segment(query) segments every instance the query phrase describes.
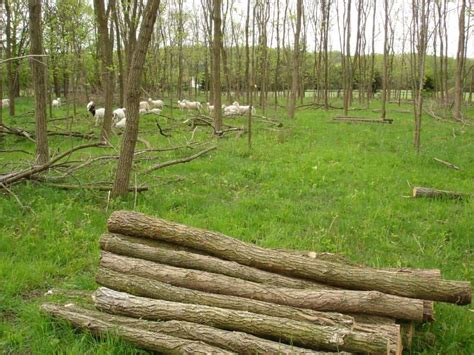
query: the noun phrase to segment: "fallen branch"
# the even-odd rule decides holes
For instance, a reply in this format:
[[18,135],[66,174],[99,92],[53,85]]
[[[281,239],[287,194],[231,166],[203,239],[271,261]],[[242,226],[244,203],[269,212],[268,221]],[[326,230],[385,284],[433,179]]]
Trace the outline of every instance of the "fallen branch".
[[470,196],[465,193],[455,192],[451,191],[441,190],[425,187],[413,187],[412,194],[414,198],[424,197],[425,198],[437,198],[456,199],[460,200]]
[[359,123],[373,123],[392,124],[393,120],[394,119],[373,119],[357,117],[347,116],[338,116],[331,119],[334,121],[350,122]]
[[193,155],[183,158],[169,161],[155,165],[145,171],[145,173],[149,173],[156,170],[167,167],[168,166],[179,164],[186,163],[195,159],[213,150],[217,149],[216,145],[208,148]]
[[0,150],[0,152],[9,153],[19,152],[30,155],[32,155],[34,154],[25,150],[19,149],[12,149],[10,150]]
[[443,160],[439,159],[435,157],[432,159],[448,167],[456,170],[460,170],[461,169],[457,166],[453,164]]
[[[111,191],[112,189],[112,185],[108,186],[109,185],[97,185],[93,184],[77,185],[66,184],[48,183],[46,181],[45,185],[48,186],[60,189],[71,190],[81,189],[90,190],[107,191]],[[131,192],[139,192],[148,191],[150,187],[146,186],[139,186],[135,187],[129,187],[128,191]]]
[[31,133],[24,130],[20,128],[10,127],[9,127],[2,123],[0,123],[0,127],[1,127],[4,129],[0,131],[3,133],[11,134],[26,138],[31,141],[31,142],[36,143],[34,139],[33,138]]
[[16,173],[10,174],[0,177],[0,183],[6,185],[11,184],[23,179],[27,179],[34,175],[46,170],[47,170],[51,167],[57,162],[66,157],[71,155],[75,151],[92,147],[104,147],[103,143],[97,142],[77,146],[51,159],[46,163],[41,165],[35,166],[30,168]]

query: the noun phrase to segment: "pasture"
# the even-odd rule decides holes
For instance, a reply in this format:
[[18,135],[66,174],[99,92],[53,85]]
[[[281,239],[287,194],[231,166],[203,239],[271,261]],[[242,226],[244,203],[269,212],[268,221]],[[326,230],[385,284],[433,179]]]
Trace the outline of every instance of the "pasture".
[[[136,210],[171,220],[224,233],[261,246],[341,253],[354,262],[378,267],[440,268],[444,278],[474,282],[474,201],[410,199],[411,185],[426,186],[469,193],[474,193],[474,126],[436,120],[423,116],[421,151],[418,155],[413,147],[413,113],[389,112],[400,108],[395,104],[388,104],[388,117],[395,119],[393,124],[353,124],[328,122],[341,111],[306,108],[297,110],[295,121],[287,119],[284,109],[268,112],[267,116],[282,121],[283,127],[274,127],[255,119],[252,148],[248,149],[246,133],[239,137],[232,132],[220,139],[213,137],[209,127],[200,126],[194,131],[184,122],[191,116],[175,109],[171,114],[168,101],[163,114],[173,118],[142,116],[139,136],[156,148],[188,146],[177,150],[149,152],[137,159],[132,177],[132,184],[149,186],[149,191],[129,194],[128,198],[110,200],[106,191],[60,189],[41,182],[27,181],[13,186],[10,193],[2,191],[0,204],[0,352],[13,354],[90,353],[124,354],[141,352],[111,336],[99,340],[64,323],[54,323],[38,311],[38,304],[55,297],[43,295],[51,288],[74,290],[93,290],[99,255],[98,238],[105,229],[108,214],[117,209]],[[435,317],[437,321],[417,328],[412,353],[435,354],[472,354],[474,350],[474,310],[471,305],[462,307],[437,303]],[[27,166],[33,158],[34,143],[13,134],[0,137],[0,150],[16,149],[22,151],[0,153],[0,172],[4,173]],[[66,179],[71,185],[113,181],[116,159],[93,163]],[[84,108],[79,108],[79,115],[73,119],[50,121],[48,129],[61,131],[100,132]],[[10,118],[4,109],[4,124],[34,130],[33,99],[22,98],[18,100],[16,117]],[[186,164],[176,165],[144,174],[144,170],[154,164],[190,155],[214,143],[218,149]],[[92,148],[74,153],[69,160],[89,159],[102,155],[118,155],[120,136],[112,139],[113,148]],[[76,137],[50,136],[50,152],[57,154],[87,141]],[[369,110],[354,111],[354,115],[378,118],[376,101]],[[434,161],[434,157],[449,161],[461,167],[459,171],[446,168]],[[246,118],[224,120],[234,126],[246,126]],[[67,107],[54,111],[53,119],[67,116]],[[171,137],[160,136],[155,120]],[[474,117],[472,106],[466,115]],[[139,141],[137,149],[146,148]],[[49,174],[61,174],[60,169]],[[408,104],[401,109],[411,110]]]

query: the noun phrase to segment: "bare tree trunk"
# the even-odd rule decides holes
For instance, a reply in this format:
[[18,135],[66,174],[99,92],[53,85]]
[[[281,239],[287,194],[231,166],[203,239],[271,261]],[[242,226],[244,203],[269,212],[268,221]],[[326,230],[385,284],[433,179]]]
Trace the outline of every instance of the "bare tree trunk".
[[[6,36],[7,52],[6,54],[7,58],[11,58],[15,56],[16,38],[16,28],[12,34],[12,13],[10,3],[11,0],[5,0],[6,26]],[[17,64],[13,61],[9,61],[7,64],[7,72],[9,107],[9,115],[14,117],[15,113],[15,88],[16,68]]]
[[383,69],[383,83],[382,104],[382,108],[381,119],[385,120],[386,116],[386,104],[387,100],[388,78],[388,69],[389,43],[388,39],[389,19],[389,0],[384,0],[384,46]]
[[111,26],[111,31],[110,36],[108,26],[110,9],[111,9],[115,9],[114,0],[109,2],[109,9],[106,11],[104,0],[94,0],[94,5],[96,18],[99,34],[99,38],[101,58],[101,66],[103,87],[104,91],[105,113],[100,137],[101,141],[106,142],[110,138],[112,125],[113,83],[113,46],[113,26]]
[[139,117],[138,113],[139,109],[140,91],[142,74],[149,43],[158,12],[160,0],[150,0],[145,7],[143,18],[141,24],[138,40],[133,52],[131,65],[128,73],[127,86],[127,98],[126,102],[127,114],[127,121],[118,163],[112,194],[113,197],[124,195],[128,193],[129,184],[134,152],[138,135]]
[[464,99],[464,78],[465,56],[465,22],[466,0],[462,0],[459,18],[459,26],[458,47],[456,59],[455,91],[454,96],[454,106],[453,110],[454,118],[459,121],[463,120],[462,113],[462,106]]
[[[0,100],[3,100],[3,65],[0,65]],[[0,102],[0,132],[2,132],[3,116],[3,102],[4,101]],[[0,0],[0,19],[3,19],[4,13],[4,0]],[[3,60],[3,54],[4,50],[3,46],[3,42],[0,42],[0,60]],[[0,26],[0,38],[3,38],[3,26]],[[2,139],[0,135],[0,137],[0,143]]]
[[292,78],[290,99],[288,109],[288,118],[294,119],[296,108],[296,103],[298,87],[299,60],[300,44],[300,39],[302,12],[302,0],[297,0],[296,31],[295,29],[294,46],[292,64]]
[[115,10],[113,14],[113,19],[115,27],[117,51],[118,63],[118,68],[119,90],[119,103],[121,108],[125,107],[124,106],[124,79],[125,81],[124,74],[123,56],[121,38],[119,27],[119,23],[117,13]]
[[213,103],[214,105],[214,123],[216,131],[219,132],[222,130],[222,121],[221,98],[221,81],[220,68],[222,40],[221,25],[221,10],[222,0],[213,0],[213,22],[214,27],[213,50],[213,66],[212,75],[214,99]]
[[[45,61],[42,57],[38,57],[31,61],[32,74],[35,92],[36,145],[36,163],[40,165],[45,164],[49,161],[49,154],[47,134],[47,116],[46,112],[47,100],[46,69]],[[28,0],[29,14],[30,36],[30,53],[33,55],[43,55],[42,35],[41,20],[41,0]]]
[[178,80],[177,95],[179,100],[183,99],[182,95],[183,79],[183,49],[184,32],[183,17],[183,0],[177,0],[178,8],[178,34],[177,38],[178,42]]

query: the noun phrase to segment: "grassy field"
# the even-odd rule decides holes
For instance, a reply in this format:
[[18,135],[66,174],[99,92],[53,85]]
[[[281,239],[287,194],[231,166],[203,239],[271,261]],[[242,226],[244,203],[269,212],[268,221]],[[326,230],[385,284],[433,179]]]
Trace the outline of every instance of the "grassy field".
[[[413,148],[413,119],[411,114],[389,113],[394,125],[330,123],[328,119],[342,112],[301,109],[293,122],[286,119],[284,111],[269,114],[285,123],[280,130],[270,130],[264,123],[255,123],[253,150],[248,150],[246,135],[236,139],[235,134],[215,141],[219,149],[191,163],[174,166],[145,175],[138,173],[149,165],[191,154],[189,149],[145,155],[156,160],[141,161],[132,177],[133,183],[150,185],[151,191],[110,202],[106,192],[61,190],[32,182],[15,185],[12,190],[25,207],[21,207],[13,196],[5,193],[0,196],[0,352],[45,354],[60,353],[138,353],[135,349],[112,337],[99,340],[39,314],[38,305],[48,298],[43,295],[49,288],[82,289],[93,290],[96,286],[94,279],[99,257],[98,238],[105,231],[107,217],[115,209],[132,209],[191,225],[221,232],[264,247],[304,249],[341,253],[356,262],[378,267],[440,268],[445,278],[474,281],[474,200],[464,202],[405,198],[411,193],[410,184],[474,193],[474,127],[436,121],[428,117],[423,120],[421,153],[417,155]],[[474,315],[472,306],[461,307],[444,304],[436,304],[436,322],[418,327],[412,353],[435,354],[474,354]],[[152,118],[142,118],[140,135],[157,148],[182,145],[192,136],[188,127],[174,132],[170,138],[160,136]],[[68,182],[112,181],[116,161],[91,166]],[[18,117],[4,119],[6,124],[33,130],[32,105],[32,100],[20,99],[18,106]],[[91,118],[84,112],[73,121],[52,121],[49,129],[95,131]],[[0,153],[0,174],[28,164],[32,156],[22,152]],[[32,152],[34,144],[21,137],[7,136],[0,141],[0,149],[21,149]],[[55,154],[83,142],[80,138],[56,137],[50,139],[51,152]],[[100,154],[116,154],[114,149],[95,148],[72,155],[72,160]],[[209,129],[202,127],[195,133],[194,140],[200,142],[210,140]],[[435,162],[432,157],[450,161],[461,167],[459,171],[449,169]],[[163,128],[178,124],[161,117],[159,121]],[[378,116],[371,111],[355,111],[353,115]],[[53,113],[57,118],[65,116],[65,110]],[[230,124],[243,125],[244,119],[236,119]],[[181,121],[184,117],[174,110],[173,115]],[[112,142],[118,147],[118,137]],[[469,112],[472,122],[474,112]]]

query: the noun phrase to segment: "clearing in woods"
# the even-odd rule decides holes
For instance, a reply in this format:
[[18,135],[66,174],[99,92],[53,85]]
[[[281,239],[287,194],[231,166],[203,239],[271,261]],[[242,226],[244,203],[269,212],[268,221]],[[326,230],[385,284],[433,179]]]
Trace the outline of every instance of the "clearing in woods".
[[[409,184],[470,193],[474,192],[474,127],[448,122],[441,122],[425,116],[423,120],[421,153],[417,155],[413,147],[413,114],[400,112],[399,106],[390,104],[388,117],[394,119],[393,125],[334,123],[328,121],[342,112],[299,108],[294,121],[282,118],[283,127],[278,128],[256,120],[252,151],[248,151],[246,134],[237,139],[235,131],[215,141],[219,148],[187,164],[177,165],[145,174],[132,174],[132,184],[147,184],[151,190],[137,194],[130,194],[128,199],[109,201],[107,192],[90,190],[64,190],[31,181],[19,183],[11,189],[20,202],[11,194],[1,194],[0,207],[0,351],[4,353],[140,353],[113,337],[98,340],[83,332],[76,332],[69,326],[54,322],[39,313],[38,305],[46,299],[44,293],[51,288],[78,289],[96,289],[94,280],[99,253],[98,238],[105,231],[107,216],[115,209],[132,209],[190,225],[217,231],[266,247],[290,248],[341,253],[356,262],[378,267],[440,268],[445,278],[474,281],[473,265],[474,199],[462,201],[406,198],[412,193]],[[413,353],[470,354],[474,352],[473,306],[463,307],[436,303],[436,322],[418,327],[414,343]],[[148,115],[141,118],[140,136],[156,148],[187,145],[193,130],[181,123],[187,114],[174,109],[174,120]],[[0,140],[0,150],[18,149],[24,151],[0,153],[1,173],[28,165],[34,151],[33,143],[24,138],[8,135]],[[96,162],[69,179],[67,183],[112,182],[116,160]],[[151,165],[193,154],[206,147],[198,146],[192,150],[188,148],[145,154],[137,164],[138,173]],[[49,122],[49,130],[99,132],[86,110],[73,120],[58,120]],[[18,99],[18,117],[10,118],[4,109],[5,125],[34,130],[33,100]],[[87,141],[76,137],[50,136],[50,149],[55,154]],[[75,153],[69,160],[118,153],[119,137],[113,137],[115,149],[93,148]],[[210,127],[198,127],[192,140],[199,142],[210,141]],[[376,118],[380,115],[372,111],[378,104],[374,103],[369,111],[355,111],[354,115]],[[456,164],[461,170],[450,169],[434,161],[434,157]],[[156,119],[163,129],[175,127],[167,138],[158,133]],[[245,118],[226,120],[234,126],[245,126]],[[66,117],[67,108],[54,111],[54,118]],[[285,111],[270,112],[269,117],[286,117]],[[162,113],[171,117],[169,106]],[[402,105],[401,109],[411,111],[410,107]],[[143,143],[138,143],[138,149],[144,149]],[[472,108],[466,114],[473,116]]]

